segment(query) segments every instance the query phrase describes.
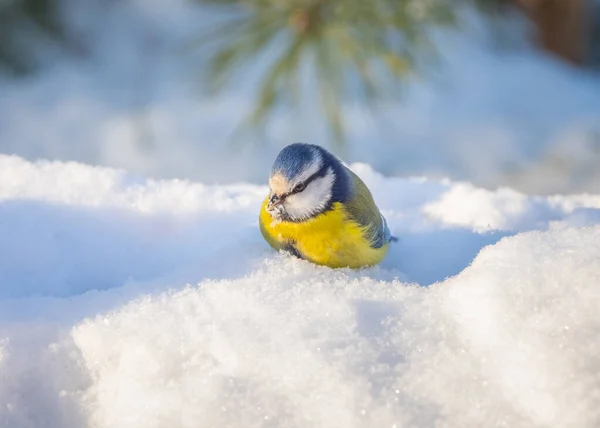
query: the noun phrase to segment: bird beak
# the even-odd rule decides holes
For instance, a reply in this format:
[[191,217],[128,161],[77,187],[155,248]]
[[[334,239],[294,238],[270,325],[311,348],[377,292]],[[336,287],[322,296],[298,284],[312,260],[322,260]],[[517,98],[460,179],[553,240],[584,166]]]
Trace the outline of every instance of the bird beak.
[[272,210],[281,205],[283,201],[275,194],[273,194],[272,196],[271,194],[269,201],[267,205],[267,209]]
[[280,198],[278,195],[274,194],[270,197],[268,204],[267,202],[267,211],[268,211],[272,214],[276,214],[280,215],[282,214],[284,210],[283,203],[283,198]]

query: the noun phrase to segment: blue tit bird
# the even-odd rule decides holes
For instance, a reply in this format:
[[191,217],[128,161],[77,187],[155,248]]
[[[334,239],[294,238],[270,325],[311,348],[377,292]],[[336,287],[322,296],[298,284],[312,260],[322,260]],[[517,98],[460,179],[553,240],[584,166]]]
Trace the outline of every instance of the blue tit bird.
[[336,157],[320,146],[302,143],[294,143],[282,149],[274,161],[269,180],[270,193],[261,206],[259,217],[260,229],[264,238],[274,249],[287,251],[298,257],[316,264],[336,268],[346,267],[359,268],[378,264],[387,254],[390,242],[396,240],[391,234],[386,221],[376,205],[371,193],[362,180]]

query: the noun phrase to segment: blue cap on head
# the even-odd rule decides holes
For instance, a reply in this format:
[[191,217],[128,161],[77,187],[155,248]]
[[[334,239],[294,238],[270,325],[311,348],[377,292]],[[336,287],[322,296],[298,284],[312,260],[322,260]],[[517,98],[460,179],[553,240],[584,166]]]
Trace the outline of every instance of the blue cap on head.
[[279,171],[288,181],[292,181],[314,161],[315,157],[319,155],[322,149],[316,146],[304,143],[293,143],[280,151],[273,164],[271,174],[274,174]]

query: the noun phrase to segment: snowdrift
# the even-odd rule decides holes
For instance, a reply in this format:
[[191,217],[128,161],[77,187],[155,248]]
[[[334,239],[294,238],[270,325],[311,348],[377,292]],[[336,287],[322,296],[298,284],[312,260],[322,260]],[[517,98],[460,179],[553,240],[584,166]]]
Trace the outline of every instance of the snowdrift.
[[0,421],[2,427],[356,427],[597,426],[600,422],[600,195],[530,197],[509,189],[483,190],[462,182],[383,178],[365,165],[351,165],[371,188],[394,233],[401,238],[382,265],[367,270],[330,270],[272,252],[260,236],[255,217],[267,187],[242,184],[222,186],[175,180],[151,180],[122,171],[73,163],[29,162],[17,157],[0,156]]

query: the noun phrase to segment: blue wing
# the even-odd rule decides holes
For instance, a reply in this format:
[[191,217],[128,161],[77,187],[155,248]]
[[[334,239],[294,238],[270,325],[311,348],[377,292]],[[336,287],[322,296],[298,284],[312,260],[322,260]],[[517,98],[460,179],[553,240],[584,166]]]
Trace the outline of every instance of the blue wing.
[[384,243],[391,242],[395,242],[399,239],[392,235],[385,218],[383,215],[381,215],[383,224],[383,230],[382,234],[383,238],[382,242]]

